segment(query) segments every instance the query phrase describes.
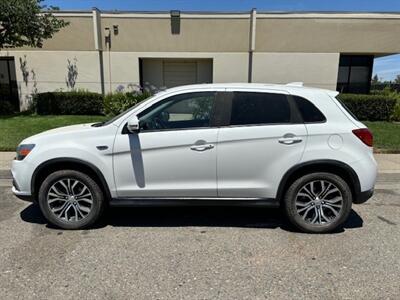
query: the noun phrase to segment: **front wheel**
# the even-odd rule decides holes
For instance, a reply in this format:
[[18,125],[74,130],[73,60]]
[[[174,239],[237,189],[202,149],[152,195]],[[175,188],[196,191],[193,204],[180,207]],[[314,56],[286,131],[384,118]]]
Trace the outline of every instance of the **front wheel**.
[[317,233],[323,233],[333,231],[343,224],[347,219],[351,210],[352,200],[352,194],[350,189],[346,182],[340,177],[334,174],[333,173],[314,173],[305,175],[293,182],[287,191],[284,199],[285,209],[287,215],[291,223],[304,232]]
[[93,224],[100,216],[104,207],[104,196],[102,190],[94,180],[87,175],[81,172],[73,170],[60,170],[49,175],[43,182],[39,190],[39,194],[38,201],[42,212],[48,221],[53,224],[64,229],[83,229]]

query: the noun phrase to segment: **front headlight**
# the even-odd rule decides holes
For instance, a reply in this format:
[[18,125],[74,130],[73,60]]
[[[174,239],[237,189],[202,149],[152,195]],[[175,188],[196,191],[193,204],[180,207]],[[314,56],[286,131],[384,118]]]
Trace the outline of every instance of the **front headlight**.
[[18,146],[16,152],[16,160],[23,160],[32,150],[35,146],[35,144],[22,144]]

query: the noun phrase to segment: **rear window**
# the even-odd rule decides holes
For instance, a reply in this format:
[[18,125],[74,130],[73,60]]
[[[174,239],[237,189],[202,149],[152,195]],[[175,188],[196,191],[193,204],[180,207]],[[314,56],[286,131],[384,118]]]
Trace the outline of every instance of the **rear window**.
[[325,116],[322,113],[315,105],[306,99],[303,98],[298,96],[293,97],[305,123],[316,123],[325,122],[326,120]]
[[339,103],[343,108],[344,108],[346,112],[350,114],[355,120],[359,121],[358,119],[346,105],[337,97],[335,98]]
[[263,124],[286,123],[290,123],[291,119],[290,107],[286,95],[269,93],[241,92],[235,92],[232,104],[231,125],[252,125]]

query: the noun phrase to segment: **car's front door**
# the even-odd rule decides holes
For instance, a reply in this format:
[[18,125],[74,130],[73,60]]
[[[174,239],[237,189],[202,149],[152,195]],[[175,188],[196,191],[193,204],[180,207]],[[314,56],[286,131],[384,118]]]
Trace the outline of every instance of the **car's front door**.
[[261,92],[236,91],[226,94],[231,100],[229,106],[231,106],[228,126],[221,127],[218,135],[217,168],[218,197],[269,198],[274,198],[280,181],[287,170],[300,161],[305,147],[307,136],[306,127],[299,118],[292,100],[283,92],[273,91],[269,93]]
[[114,146],[114,173],[118,196],[122,198],[141,197],[217,197],[216,180],[216,153],[218,128],[213,126],[213,111],[216,95],[216,91],[197,92],[175,95],[162,100],[141,112],[137,115],[140,122],[140,129],[138,133],[129,133],[125,128],[117,135]]

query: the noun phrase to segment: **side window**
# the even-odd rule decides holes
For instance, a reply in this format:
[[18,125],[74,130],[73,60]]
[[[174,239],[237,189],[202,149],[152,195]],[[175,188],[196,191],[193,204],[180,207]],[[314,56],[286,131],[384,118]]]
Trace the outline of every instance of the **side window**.
[[246,92],[235,92],[233,97],[231,119],[230,125],[247,125],[283,123],[291,123],[291,110],[286,95],[281,94]]
[[325,117],[315,105],[309,101],[301,97],[297,96],[293,96],[293,97],[305,123],[312,123],[325,122],[326,118]]
[[139,114],[140,127],[143,131],[150,130],[163,130],[180,129],[202,127],[209,127],[215,99],[215,92],[198,92],[196,93],[190,93],[173,96],[158,103]]

